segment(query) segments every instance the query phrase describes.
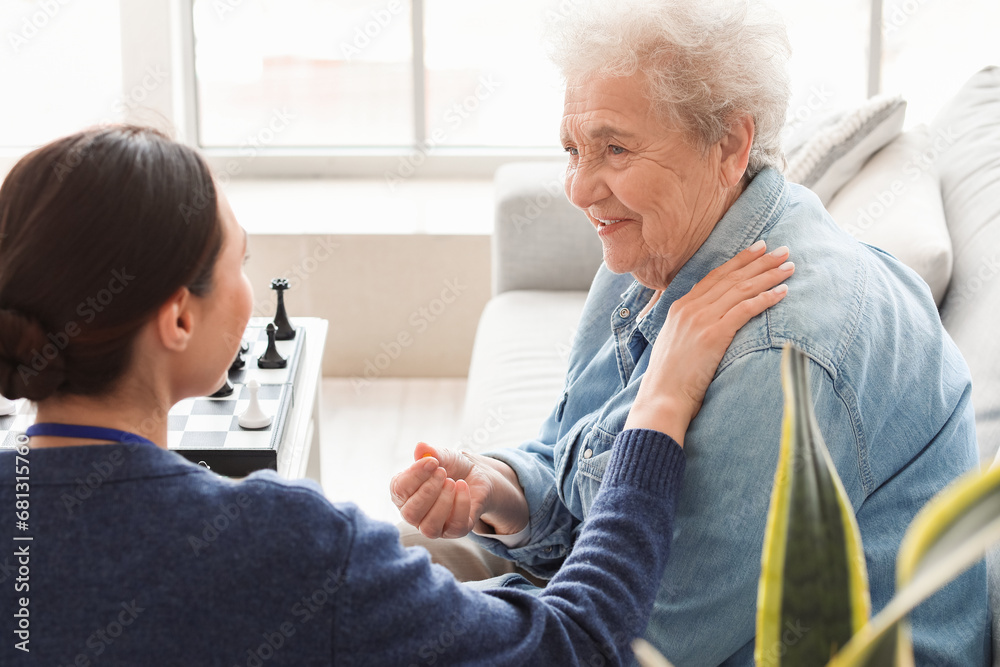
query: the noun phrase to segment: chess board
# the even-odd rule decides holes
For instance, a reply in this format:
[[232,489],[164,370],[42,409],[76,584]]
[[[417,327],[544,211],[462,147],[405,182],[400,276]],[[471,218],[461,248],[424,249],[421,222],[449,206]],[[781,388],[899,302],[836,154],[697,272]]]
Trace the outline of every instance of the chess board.
[[0,416],[0,448],[7,449],[13,449],[16,443],[15,441],[18,435],[23,433],[25,429],[33,423],[35,411],[33,405],[25,400],[19,400],[15,402],[17,409],[14,415],[6,416]]
[[[221,474],[235,477],[244,476],[255,470],[267,468],[277,470],[277,458],[290,408],[294,403],[294,384],[305,343],[305,330],[297,326],[295,339],[275,342],[278,351],[288,362],[284,369],[259,369],[256,360],[267,348],[266,318],[252,318],[242,339],[251,347],[244,357],[246,363],[243,369],[230,372],[229,377],[235,389],[231,395],[219,398],[203,397],[185,399],[176,404],[168,413],[168,447],[192,461],[203,465]],[[35,406],[26,400],[16,401],[18,410],[14,416],[0,417],[0,447],[13,449],[16,437],[34,422]],[[238,417],[249,405],[249,391],[245,384],[255,378],[260,385],[258,396],[262,409],[273,417],[271,425],[264,429],[248,430],[239,426]]]

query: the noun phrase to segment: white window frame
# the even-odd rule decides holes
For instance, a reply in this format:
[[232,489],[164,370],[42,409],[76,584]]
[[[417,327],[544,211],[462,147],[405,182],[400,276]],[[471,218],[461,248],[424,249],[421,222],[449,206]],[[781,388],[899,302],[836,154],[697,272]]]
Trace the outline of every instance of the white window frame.
[[[480,148],[438,147],[429,144],[426,137],[423,0],[412,0],[413,88],[414,145],[403,148],[320,148],[252,147],[252,159],[248,159],[248,147],[203,147],[199,146],[197,88],[194,58],[193,0],[119,0],[121,13],[122,91],[140,88],[151,71],[168,70],[167,84],[158,86],[144,101],[145,108],[163,117],[174,129],[177,140],[198,148],[217,172],[225,172],[233,178],[295,178],[299,177],[388,178],[412,169],[418,178],[490,178],[501,164],[516,160],[549,160],[563,157],[560,148]],[[882,52],[882,20],[883,0],[870,0],[871,7],[867,93],[871,96],[880,92]],[[0,150],[0,168],[4,174],[25,150]],[[236,7],[243,0],[216,0]]]

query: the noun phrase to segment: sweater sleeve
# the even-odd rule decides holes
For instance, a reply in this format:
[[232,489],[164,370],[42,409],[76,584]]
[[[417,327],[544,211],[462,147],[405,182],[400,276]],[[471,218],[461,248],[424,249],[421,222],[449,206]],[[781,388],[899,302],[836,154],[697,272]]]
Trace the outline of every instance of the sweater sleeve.
[[467,664],[513,665],[534,664],[628,664],[631,660],[630,641],[644,631],[669,553],[676,502],[685,464],[683,451],[670,437],[655,431],[635,429],[619,434],[600,490],[577,544],[557,575],[539,596],[513,587],[480,592],[457,583],[449,572],[431,563],[425,549],[403,550],[393,527],[369,520],[356,510],[354,541],[337,602],[333,641],[335,664],[398,664],[402,665]]

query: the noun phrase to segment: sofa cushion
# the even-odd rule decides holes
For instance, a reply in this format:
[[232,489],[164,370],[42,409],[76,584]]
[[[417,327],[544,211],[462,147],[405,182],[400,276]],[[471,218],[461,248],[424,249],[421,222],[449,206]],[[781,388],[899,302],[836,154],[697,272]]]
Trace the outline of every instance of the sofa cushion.
[[478,451],[515,446],[537,435],[540,427],[556,405],[563,390],[572,339],[588,292],[582,291],[531,291],[508,291],[491,299],[481,316],[471,359],[461,433],[462,448]]
[[942,320],[971,367],[978,437],[982,462],[992,461],[1000,445],[1000,345],[997,340],[1000,327],[1000,68],[990,67],[977,73],[939,114],[931,125],[931,133],[941,138],[936,146],[943,200],[955,257],[952,281],[941,310]]
[[896,137],[901,132],[907,103],[898,96],[878,96],[867,100],[856,108],[846,111],[839,111],[821,116],[799,127],[784,143],[787,165],[784,173],[788,180],[809,187],[819,196],[824,205],[828,204],[841,187],[854,176],[872,155]]
[[828,210],[838,224],[862,242],[879,247],[893,255],[918,273],[930,287],[936,303],[940,305],[950,281],[953,261],[952,248],[942,203],[939,178],[932,160],[926,162],[923,157],[932,146],[932,138],[927,128],[920,126],[899,136],[871,158],[854,178],[844,185],[828,206]]
[[603,256],[602,244],[585,215],[568,201],[564,192],[565,161],[558,162],[511,163],[498,168],[495,177],[496,216],[493,239],[493,293],[497,294],[511,290],[588,290]]

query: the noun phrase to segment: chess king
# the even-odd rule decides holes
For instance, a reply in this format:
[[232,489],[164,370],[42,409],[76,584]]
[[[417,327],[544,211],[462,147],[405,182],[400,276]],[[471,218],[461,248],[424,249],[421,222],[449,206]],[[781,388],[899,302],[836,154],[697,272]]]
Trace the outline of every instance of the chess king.
[[[36,402],[38,418],[12,450],[0,451],[0,503],[20,554],[17,587],[10,580],[0,591],[1,625],[0,664],[90,664],[97,659],[118,664],[404,664],[434,661],[470,664],[621,664],[631,662],[629,642],[645,628],[669,551],[675,502],[684,467],[683,437],[726,347],[741,324],[784,297],[776,287],[787,275],[760,244],[742,252],[695,287],[665,325],[624,432],[619,436],[591,516],[559,573],[538,598],[515,590],[472,590],[429,561],[426,551],[402,549],[396,527],[371,521],[352,504],[332,504],[313,482],[286,480],[267,470],[239,480],[225,479],[167,450],[168,410],[181,399],[209,394],[222,385],[252,311],[253,295],[243,269],[248,239],[200,155],[149,128],[108,125],[61,138],[22,157],[0,185],[0,395]],[[443,498],[423,517],[429,526],[471,513],[468,483],[449,479],[437,460],[427,457],[412,464],[400,495]],[[61,350],[47,344],[51,332],[72,332]],[[107,287],[117,271],[135,277],[115,292]],[[731,284],[752,284],[753,295],[736,294]],[[84,305],[94,312],[89,321],[79,314]]]

